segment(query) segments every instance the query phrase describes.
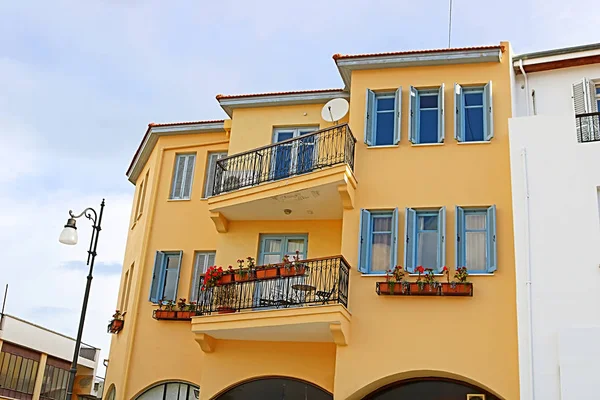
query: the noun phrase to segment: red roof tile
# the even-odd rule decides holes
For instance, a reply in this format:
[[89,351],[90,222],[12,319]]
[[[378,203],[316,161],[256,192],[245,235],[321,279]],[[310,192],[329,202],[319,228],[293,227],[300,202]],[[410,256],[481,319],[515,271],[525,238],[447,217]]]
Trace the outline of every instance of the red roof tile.
[[324,89],[310,90],[292,91],[276,92],[272,92],[249,94],[228,95],[218,94],[216,97],[217,100],[237,98],[266,96],[281,95],[307,94],[313,93],[336,92],[343,92],[344,89],[336,88],[334,89]]
[[504,46],[498,45],[493,46],[488,46],[466,47],[456,48],[438,49],[420,50],[416,50],[393,52],[376,53],[366,54],[345,55],[339,54],[334,54],[333,57],[334,60],[358,58],[376,57],[383,56],[389,56],[404,55],[415,54],[436,53],[440,53],[462,51],[466,51],[489,50],[498,49],[504,51],[505,50]]

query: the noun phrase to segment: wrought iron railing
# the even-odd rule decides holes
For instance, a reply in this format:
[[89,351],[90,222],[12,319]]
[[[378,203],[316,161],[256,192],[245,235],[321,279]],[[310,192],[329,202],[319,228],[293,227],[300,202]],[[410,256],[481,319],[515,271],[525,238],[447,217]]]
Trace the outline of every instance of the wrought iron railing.
[[594,112],[592,113],[580,114],[576,115],[576,122],[577,138],[578,142],[589,142],[600,141],[600,112]]
[[346,163],[353,171],[354,165],[354,152],[356,140],[347,124],[343,124],[324,129],[246,152],[230,156],[219,160],[215,169],[214,184],[212,194],[216,195],[246,187],[257,185],[264,182],[273,181],[309,172],[333,165]]
[[291,308],[311,305],[332,304],[338,303],[347,307],[349,280],[349,263],[341,256],[298,261],[292,268],[288,263],[287,269],[284,264],[278,264],[259,269],[245,277],[245,281],[229,283],[207,288],[198,287],[197,315],[205,315],[215,313],[230,313],[245,310],[257,310],[279,308]]

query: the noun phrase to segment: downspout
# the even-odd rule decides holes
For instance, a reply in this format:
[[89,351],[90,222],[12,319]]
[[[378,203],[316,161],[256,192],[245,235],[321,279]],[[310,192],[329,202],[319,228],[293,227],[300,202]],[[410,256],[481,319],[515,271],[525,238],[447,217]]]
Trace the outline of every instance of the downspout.
[[527,152],[525,148],[522,148],[521,153],[524,179],[525,201],[525,240],[526,262],[526,269],[527,275],[526,282],[528,300],[527,303],[527,311],[529,330],[529,343],[528,350],[530,363],[529,370],[529,378],[531,390],[531,400],[535,400],[534,357],[534,347],[533,342],[534,336],[532,298],[532,278],[531,257],[530,244],[531,246],[530,231],[530,200],[528,176]]
[[521,58],[519,61],[519,66],[520,70],[523,75],[525,83],[526,97],[526,104],[527,116],[530,116],[530,108],[529,93],[528,78],[523,66],[523,61]]

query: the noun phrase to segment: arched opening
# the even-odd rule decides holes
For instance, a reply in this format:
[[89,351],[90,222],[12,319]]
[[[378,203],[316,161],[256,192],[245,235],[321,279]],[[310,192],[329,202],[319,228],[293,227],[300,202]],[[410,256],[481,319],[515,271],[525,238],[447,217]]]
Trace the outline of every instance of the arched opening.
[[215,400],[240,400],[244,399],[277,400],[333,400],[332,394],[317,386],[307,382],[290,378],[278,377],[268,377],[256,379],[239,384],[229,389],[215,397]]
[[115,400],[116,394],[116,389],[114,384],[111,384],[109,388],[105,397],[106,400]]
[[184,382],[165,382],[151,386],[135,398],[135,400],[198,400],[200,391],[199,386]]
[[366,396],[363,400],[409,400],[413,399],[426,400],[501,400],[501,399],[485,390],[472,384],[454,379],[433,377],[426,377],[424,378],[414,378],[401,381],[385,386]]

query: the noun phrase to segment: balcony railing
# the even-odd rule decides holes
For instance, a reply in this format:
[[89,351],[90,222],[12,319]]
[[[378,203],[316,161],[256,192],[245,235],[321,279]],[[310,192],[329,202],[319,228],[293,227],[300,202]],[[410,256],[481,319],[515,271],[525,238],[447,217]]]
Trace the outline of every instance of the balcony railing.
[[576,115],[576,119],[577,139],[579,143],[585,142],[589,142],[600,141],[600,112],[581,114]]
[[[347,307],[349,280],[349,263],[341,256],[304,260],[300,261],[292,268],[287,268],[282,264],[271,265],[263,269],[259,268],[248,276],[246,281],[229,283],[201,290],[198,286],[198,296],[197,315],[206,315],[214,313],[230,313],[245,310],[258,310],[280,308],[292,308],[312,305],[331,304],[339,303]],[[260,274],[268,276],[261,278]]]
[[353,171],[354,163],[354,151],[356,140],[347,124],[343,124],[321,130],[250,151],[230,156],[218,161],[215,172],[213,195],[219,194],[235,190],[310,172],[326,167],[346,163]]

